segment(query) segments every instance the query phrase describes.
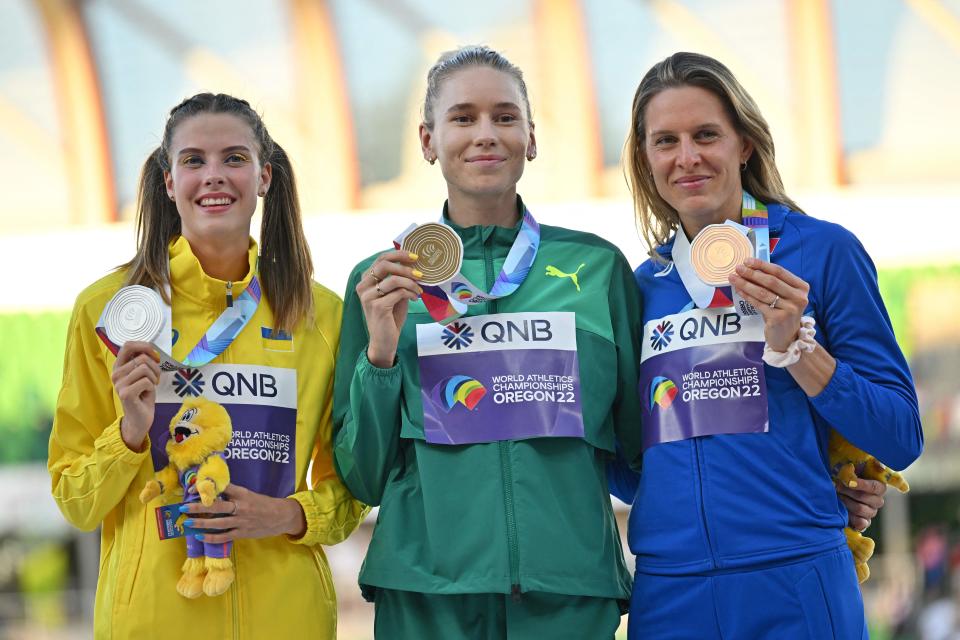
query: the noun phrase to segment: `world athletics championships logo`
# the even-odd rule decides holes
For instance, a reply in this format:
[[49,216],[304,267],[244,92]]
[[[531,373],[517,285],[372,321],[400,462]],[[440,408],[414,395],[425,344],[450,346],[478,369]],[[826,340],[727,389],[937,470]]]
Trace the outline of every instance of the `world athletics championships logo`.
[[653,410],[654,405],[659,405],[662,410],[669,409],[678,393],[678,389],[672,380],[662,376],[657,376],[652,381],[650,387],[650,409]]
[[469,300],[473,296],[473,292],[469,289],[465,283],[459,282],[453,282],[451,286],[451,290],[453,294],[458,300],[463,301]]
[[486,394],[486,388],[478,381],[468,376],[456,375],[442,380],[432,389],[431,400],[448,414],[458,402],[472,411]]
[[650,342],[653,349],[657,351],[661,350],[669,345],[674,333],[672,323],[668,320],[667,320],[660,323],[653,331],[650,338]]
[[205,384],[203,377],[199,369],[178,369],[174,376],[173,383],[175,392],[180,398],[188,395],[196,397],[201,395]]
[[470,325],[464,322],[455,322],[445,327],[441,335],[441,339],[445,346],[451,349],[459,350],[470,346],[474,338],[474,334]]

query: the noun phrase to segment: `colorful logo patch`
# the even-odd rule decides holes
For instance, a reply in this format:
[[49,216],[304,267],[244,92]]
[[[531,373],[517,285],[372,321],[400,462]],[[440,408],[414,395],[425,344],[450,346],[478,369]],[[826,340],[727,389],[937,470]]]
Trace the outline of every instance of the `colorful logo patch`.
[[461,282],[452,282],[451,289],[453,296],[462,301],[466,301],[473,297],[473,293],[467,286],[467,285]]
[[654,328],[650,337],[651,346],[654,350],[659,351],[669,345],[674,333],[672,322],[666,320]]
[[441,337],[443,344],[449,348],[459,350],[470,346],[474,338],[474,334],[472,329],[469,324],[462,322],[454,322],[444,328]]
[[486,394],[486,389],[480,382],[470,377],[461,375],[456,375],[440,381],[432,390],[431,397],[435,404],[449,413],[458,402],[472,411]]
[[188,369],[178,369],[174,376],[173,383],[176,394],[181,397],[188,396],[201,396],[205,382],[199,369]]
[[662,411],[668,409],[672,404],[678,392],[678,389],[672,380],[662,376],[657,376],[652,381],[650,387],[650,409],[652,410],[655,405],[659,405]]

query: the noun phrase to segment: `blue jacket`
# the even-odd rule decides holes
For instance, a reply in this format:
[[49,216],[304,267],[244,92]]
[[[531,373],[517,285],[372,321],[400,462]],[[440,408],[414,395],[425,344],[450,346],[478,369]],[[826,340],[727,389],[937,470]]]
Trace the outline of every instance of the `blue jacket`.
[[[655,445],[645,450],[640,478],[621,466],[609,474],[613,494],[635,505],[630,515],[628,539],[639,571],[658,574],[688,574],[755,567],[817,553],[845,544],[842,532],[847,516],[828,474],[827,445],[831,425],[853,443],[897,470],[906,467],[921,454],[923,442],[917,399],[907,363],[899,348],[878,289],[875,267],[859,241],[844,228],[771,204],[768,210],[771,237],[780,239],[770,259],[810,283],[808,314],[817,320],[817,340],[837,361],[837,369],[823,392],[809,399],[786,370],[764,366],[768,393],[769,429],[767,433],[708,436]],[[646,260],[634,273],[643,298],[643,323],[693,306],[673,265]],[[657,250],[669,262],[672,242]]]

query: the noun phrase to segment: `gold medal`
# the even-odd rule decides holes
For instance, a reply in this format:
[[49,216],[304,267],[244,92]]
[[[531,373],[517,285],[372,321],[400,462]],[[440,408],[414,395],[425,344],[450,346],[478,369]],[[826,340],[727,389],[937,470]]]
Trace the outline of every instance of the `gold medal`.
[[753,246],[748,237],[732,226],[724,224],[707,225],[694,239],[691,245],[690,260],[695,272],[701,281],[711,286],[723,286],[729,284],[728,276],[735,273],[736,266],[743,263],[745,259],[753,255]]
[[448,226],[440,223],[426,223],[418,226],[403,238],[401,249],[417,254],[419,258],[413,266],[424,274],[419,280],[422,284],[433,285],[448,281],[459,272],[462,264],[463,250],[462,242],[454,230]]

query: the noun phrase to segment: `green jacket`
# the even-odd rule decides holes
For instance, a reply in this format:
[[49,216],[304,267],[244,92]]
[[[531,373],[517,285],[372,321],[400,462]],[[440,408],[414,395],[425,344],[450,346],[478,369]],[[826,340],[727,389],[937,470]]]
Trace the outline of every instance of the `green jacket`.
[[[585,438],[541,438],[467,445],[432,445],[424,440],[415,325],[433,322],[421,301],[411,303],[394,367],[380,370],[366,359],[368,333],[355,287],[376,256],[357,264],[351,275],[347,289],[335,384],[335,464],[346,485],[360,501],[381,508],[359,580],[366,597],[374,587],[439,594],[548,592],[561,594],[629,599],[631,585],[610,500],[605,467],[618,440],[628,459],[639,460],[640,431],[637,383],[639,301],[630,267],[617,247],[591,234],[542,225],[539,251],[524,284],[508,297],[470,307],[469,316],[492,313],[574,311]],[[453,227],[464,243],[463,275],[479,286],[491,287],[518,232],[520,224],[511,229],[493,226]],[[563,275],[577,272],[577,281]]]

